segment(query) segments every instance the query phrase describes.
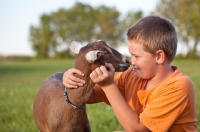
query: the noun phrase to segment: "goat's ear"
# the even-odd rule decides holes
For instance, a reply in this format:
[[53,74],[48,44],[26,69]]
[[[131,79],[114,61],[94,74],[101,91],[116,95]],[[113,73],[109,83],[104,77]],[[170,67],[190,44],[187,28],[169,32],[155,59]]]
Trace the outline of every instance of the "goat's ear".
[[86,59],[89,63],[93,63],[93,62],[101,57],[102,53],[103,52],[99,50],[95,50],[93,51],[89,51],[86,55],[85,57]]
[[78,54],[80,50],[83,46],[83,44],[81,42],[77,41],[73,41],[70,45],[70,47],[71,51],[75,53],[76,54]]

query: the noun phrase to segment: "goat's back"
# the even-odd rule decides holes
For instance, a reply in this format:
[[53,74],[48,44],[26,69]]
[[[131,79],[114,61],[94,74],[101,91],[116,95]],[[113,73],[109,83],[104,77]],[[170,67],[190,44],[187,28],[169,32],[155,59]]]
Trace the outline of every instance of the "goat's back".
[[[63,73],[57,73],[47,78],[38,92],[35,98],[33,108],[33,112],[35,121],[38,128],[41,132],[63,132],[61,131],[68,132],[84,132],[90,131],[88,127],[89,127],[88,121],[85,109],[75,109],[68,105],[63,94],[64,92],[64,87],[62,83],[62,81]],[[78,121],[76,120],[79,119]]]

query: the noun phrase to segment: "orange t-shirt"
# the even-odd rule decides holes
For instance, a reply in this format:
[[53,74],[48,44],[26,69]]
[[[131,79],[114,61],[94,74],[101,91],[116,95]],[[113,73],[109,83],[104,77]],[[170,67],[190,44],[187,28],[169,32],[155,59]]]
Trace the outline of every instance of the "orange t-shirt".
[[[196,111],[195,96],[194,87],[192,82],[189,77],[180,72],[176,67],[173,67],[174,73],[169,77],[158,84],[152,88],[148,90],[144,90],[147,80],[140,78],[136,76],[134,70],[131,68],[126,71],[115,76],[115,81],[121,93],[131,108],[139,115],[141,123],[154,132],[197,132],[197,120]],[[106,96],[100,87],[95,87],[94,90],[95,94],[103,101],[109,104],[109,102],[106,97]]]

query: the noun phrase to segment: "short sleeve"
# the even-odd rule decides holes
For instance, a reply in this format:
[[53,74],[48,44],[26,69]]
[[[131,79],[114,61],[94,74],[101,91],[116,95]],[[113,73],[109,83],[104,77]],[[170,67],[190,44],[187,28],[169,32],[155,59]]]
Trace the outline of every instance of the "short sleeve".
[[157,132],[166,132],[181,114],[187,106],[187,105],[189,102],[189,98],[187,94],[183,89],[179,88],[172,88],[167,90],[162,93],[158,94],[159,95],[146,105],[143,111],[140,115],[140,120],[143,124],[144,125],[152,131]]

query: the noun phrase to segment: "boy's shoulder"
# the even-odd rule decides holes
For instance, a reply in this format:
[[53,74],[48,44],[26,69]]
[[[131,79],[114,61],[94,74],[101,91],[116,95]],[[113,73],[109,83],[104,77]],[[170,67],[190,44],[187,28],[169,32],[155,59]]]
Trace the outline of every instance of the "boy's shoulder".
[[192,90],[193,92],[194,90],[194,86],[192,81],[189,76],[183,73],[176,67],[175,68],[174,73],[169,77],[162,82],[161,81],[160,88],[156,90],[161,91],[162,91],[162,93],[165,91],[169,91],[167,92],[172,91],[170,92],[180,91],[180,90],[184,92],[185,94],[189,93],[187,92]]
[[172,76],[172,78],[171,76],[169,80],[173,81],[170,83],[174,83],[183,87],[184,86],[188,87],[189,86],[193,85],[193,83],[189,76],[183,73],[176,67],[176,68]]

